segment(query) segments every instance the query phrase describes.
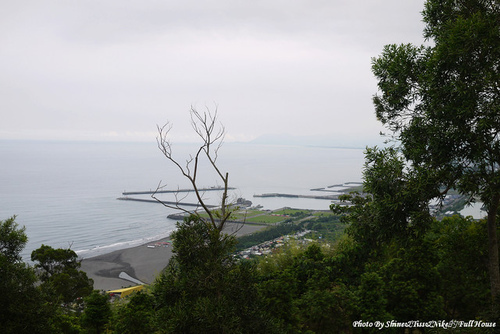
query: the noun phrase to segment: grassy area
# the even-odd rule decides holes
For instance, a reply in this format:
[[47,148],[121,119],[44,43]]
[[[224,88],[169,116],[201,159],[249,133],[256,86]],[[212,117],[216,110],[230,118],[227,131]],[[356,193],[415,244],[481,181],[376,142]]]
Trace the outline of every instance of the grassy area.
[[[339,217],[333,213],[327,212],[320,212],[314,213],[310,210],[286,210],[273,212],[273,214],[286,214],[290,217],[278,216],[274,216],[267,214],[251,219],[256,222],[267,223],[271,225],[263,230],[249,235],[238,238],[239,243],[237,247],[238,251],[242,250],[265,241],[269,241],[280,236],[297,232],[306,229],[312,232],[307,234],[307,238],[323,242],[334,243],[344,234],[345,224],[339,222]],[[303,216],[308,217],[307,220],[303,220]]]
[[324,212],[317,212],[313,213],[314,216],[319,217],[325,217],[333,216],[337,215],[332,212],[328,212],[326,211]]
[[256,210],[241,210],[239,211],[234,213],[234,215],[235,219],[239,219],[243,220],[243,219],[255,216],[260,215],[266,214],[266,211]]
[[281,222],[286,220],[290,218],[282,216],[273,216],[269,214],[265,214],[265,215],[256,216],[247,218],[246,222],[256,223],[273,224]]
[[284,209],[276,211],[273,211],[273,214],[286,215],[294,216],[301,214],[309,214],[312,212],[309,210],[294,209],[288,208],[284,208]]
[[246,221],[251,222],[260,223],[273,224],[286,221],[297,221],[308,216],[312,215],[313,211],[311,210],[294,209],[288,208],[283,208],[285,209],[277,210],[272,212],[268,212],[260,211],[260,215],[252,216],[248,215]]
[[[307,218],[303,223],[300,224],[300,225],[314,231],[314,236],[321,236],[325,240],[333,241],[342,233],[345,226],[339,223],[338,218],[333,212],[323,211],[325,212],[315,212],[311,210],[285,208],[283,209],[274,211],[248,210],[242,210],[234,213],[232,220],[235,220],[243,222],[264,224],[273,225],[281,225],[284,223],[295,225]],[[202,217],[207,218],[207,214],[201,214]],[[280,231],[284,227],[280,227]]]

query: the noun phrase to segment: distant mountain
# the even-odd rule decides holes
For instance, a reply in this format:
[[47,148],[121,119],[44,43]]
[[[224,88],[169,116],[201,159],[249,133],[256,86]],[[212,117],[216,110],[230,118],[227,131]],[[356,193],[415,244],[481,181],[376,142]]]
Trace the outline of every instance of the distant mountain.
[[249,142],[253,144],[274,145],[312,146],[323,147],[352,148],[364,148],[367,146],[383,145],[384,139],[379,136],[371,138],[356,137],[348,136],[339,137],[332,135],[319,135],[305,136],[285,134],[264,134]]

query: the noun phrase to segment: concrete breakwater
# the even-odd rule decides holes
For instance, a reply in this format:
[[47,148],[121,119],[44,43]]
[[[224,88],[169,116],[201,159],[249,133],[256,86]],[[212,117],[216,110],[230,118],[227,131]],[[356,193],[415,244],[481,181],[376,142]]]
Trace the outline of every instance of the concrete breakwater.
[[[151,199],[144,199],[128,197],[119,197],[118,200],[134,201],[139,202],[155,203],[159,204],[163,204],[173,206],[182,206],[180,207],[186,206],[195,207],[199,207],[201,206],[197,203],[187,203],[183,202],[167,201],[159,201]],[[206,206],[212,208],[217,206],[212,205],[208,205]]]
[[314,195],[298,195],[294,194],[274,193],[265,193],[267,194],[254,195],[254,197],[260,197],[264,198],[269,197],[277,197],[298,198],[304,198],[315,199],[334,200],[338,200],[338,195],[328,195],[324,196]]
[[[195,190],[191,189],[178,189],[174,190],[158,190],[140,191],[124,192],[121,194],[125,196],[130,195],[145,195],[150,194],[171,193],[177,193],[192,192]],[[214,191],[222,191],[225,189],[222,187],[212,187],[208,188],[202,188],[198,189],[199,192]],[[236,188],[228,187],[228,190],[233,190]]]

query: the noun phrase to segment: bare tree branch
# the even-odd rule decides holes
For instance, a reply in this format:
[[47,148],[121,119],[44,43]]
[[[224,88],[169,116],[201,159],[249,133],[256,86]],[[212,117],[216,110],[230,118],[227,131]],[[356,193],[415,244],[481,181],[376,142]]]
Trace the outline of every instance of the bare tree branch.
[[[188,196],[187,192],[183,197],[179,199],[179,196],[180,192],[178,191],[174,193],[175,200],[175,204],[173,205],[169,204],[157,197],[157,195],[160,191],[166,187],[166,185],[162,185],[160,181],[157,187],[153,193],[152,192],[151,197],[167,208],[179,210],[187,214],[191,214],[191,211],[188,210],[180,206],[180,203]],[[195,210],[196,211],[199,207],[197,206]]]
[[[223,230],[225,224],[230,218],[236,207],[229,202],[228,192],[229,186],[228,179],[229,177],[227,172],[223,173],[217,164],[219,150],[222,146],[225,136],[225,129],[223,125],[217,122],[218,112],[217,105],[213,113],[207,108],[205,112],[200,113],[191,105],[190,114],[192,128],[201,140],[201,143],[194,155],[190,155],[186,161],[184,166],[177,160],[173,158],[172,151],[172,145],[170,141],[170,132],[173,125],[169,122],[162,126],[157,126],[158,131],[157,142],[158,147],[165,157],[177,167],[185,178],[189,181],[197,199],[199,205],[209,217],[208,221],[203,219],[215,229],[220,232]],[[203,194],[200,190],[197,179],[199,170],[200,162],[205,157],[223,185],[223,191],[220,208],[220,212],[215,211],[210,209],[203,198]],[[187,197],[183,197],[180,201],[176,194],[176,205],[171,205],[163,202],[157,197],[157,193],[164,187],[160,183],[151,197],[169,208],[178,209],[189,214],[194,213],[181,207],[181,201]],[[194,214],[201,218],[196,209]]]

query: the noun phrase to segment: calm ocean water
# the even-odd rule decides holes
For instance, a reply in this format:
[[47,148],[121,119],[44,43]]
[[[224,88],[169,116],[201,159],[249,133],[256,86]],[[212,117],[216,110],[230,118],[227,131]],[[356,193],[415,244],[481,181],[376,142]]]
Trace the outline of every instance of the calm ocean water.
[[[70,247],[83,257],[89,257],[121,248],[130,247],[166,236],[175,228],[175,222],[165,217],[175,211],[158,204],[115,200],[124,192],[155,189],[161,181],[169,189],[186,188],[188,185],[176,168],[165,159],[154,143],[103,143],[79,142],[4,141],[0,141],[0,220],[17,214],[17,223],[25,226],[29,241],[22,257],[28,260],[32,250],[44,244],[54,247]],[[271,198],[253,198],[255,194],[278,192],[306,195],[314,194],[311,189],[352,181],[360,181],[363,162],[363,149],[346,149],[290,146],[274,146],[227,143],[220,150],[219,165],[222,170],[229,172],[229,184],[234,187],[233,196],[246,198],[269,209],[276,209],[284,206],[315,209],[328,209],[330,202],[326,200]],[[205,164],[200,177],[200,185],[207,187],[221,185]],[[174,156],[182,162],[195,150],[193,144],[174,145]],[[218,193],[207,192],[205,196],[208,203],[217,204],[219,197]],[[165,195],[166,200],[176,199]]]

